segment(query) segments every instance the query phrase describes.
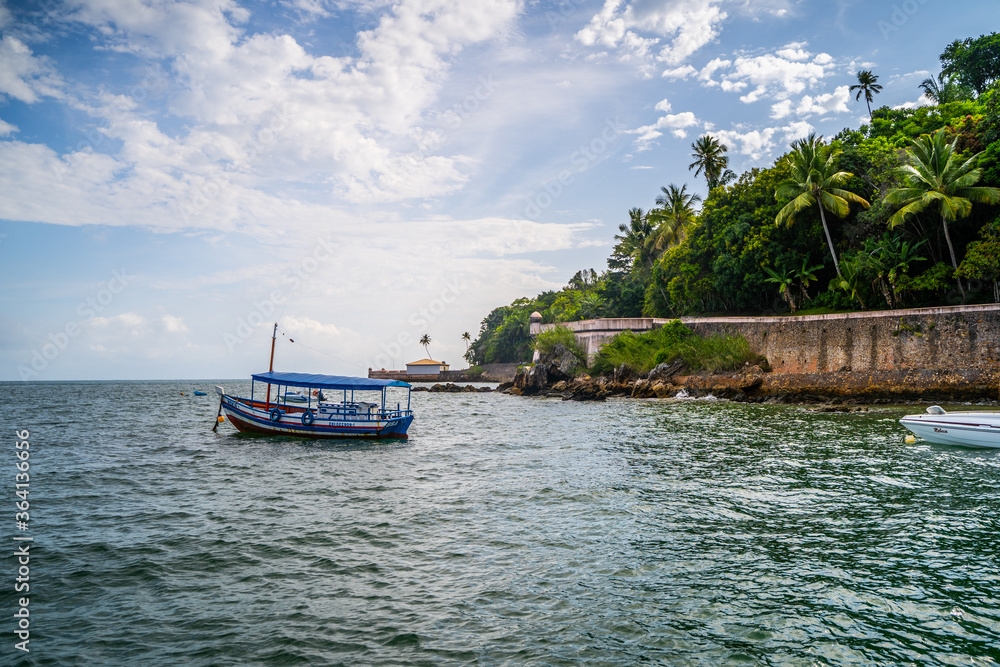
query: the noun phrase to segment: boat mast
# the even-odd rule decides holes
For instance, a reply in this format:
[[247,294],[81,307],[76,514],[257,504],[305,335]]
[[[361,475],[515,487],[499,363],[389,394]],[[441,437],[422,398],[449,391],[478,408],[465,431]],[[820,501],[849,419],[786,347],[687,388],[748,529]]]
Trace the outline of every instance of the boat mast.
[[[275,322],[272,337],[272,341],[270,357],[269,368],[269,372],[273,372],[273,363],[275,347],[276,336],[276,332],[278,324]],[[270,407],[270,395],[271,385],[272,384],[268,383],[267,398],[267,406]]]

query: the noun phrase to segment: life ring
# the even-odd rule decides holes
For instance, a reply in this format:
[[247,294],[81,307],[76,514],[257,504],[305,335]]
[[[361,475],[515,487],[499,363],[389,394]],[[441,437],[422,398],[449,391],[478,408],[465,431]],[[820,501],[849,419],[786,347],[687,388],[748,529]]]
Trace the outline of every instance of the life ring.
[[314,415],[311,410],[307,410],[302,413],[301,421],[303,425],[308,427],[312,425],[314,421]]
[[270,420],[276,423],[280,420],[282,412],[277,408],[275,408],[270,411]]

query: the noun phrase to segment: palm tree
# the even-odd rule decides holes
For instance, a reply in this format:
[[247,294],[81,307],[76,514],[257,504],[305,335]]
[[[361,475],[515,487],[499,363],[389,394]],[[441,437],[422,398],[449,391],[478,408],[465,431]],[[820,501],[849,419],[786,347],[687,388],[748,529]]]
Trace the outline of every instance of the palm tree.
[[796,313],[796,301],[790,290],[795,278],[791,270],[785,269],[780,273],[770,267],[764,266],[764,270],[770,276],[764,281],[776,283],[779,288],[779,293],[789,306],[792,314]]
[[850,202],[861,204],[866,209],[870,204],[858,195],[842,188],[846,181],[854,175],[849,172],[837,170],[837,164],[841,151],[832,149],[824,144],[821,138],[811,133],[808,138],[795,141],[791,145],[793,150],[789,154],[791,169],[791,178],[778,186],[775,195],[778,200],[788,202],[776,216],[776,223],[793,224],[798,213],[814,205],[818,207],[826,238],[837,273],[841,276],[839,264],[825,216],[827,210],[840,217],[846,216],[850,209]]
[[853,92],[857,90],[856,100],[860,100],[861,96],[864,95],[871,119],[872,116],[871,105],[874,95],[879,93],[882,89],[881,85],[877,84],[878,76],[873,74],[871,70],[862,70],[857,73],[858,84],[850,86],[849,91]]
[[630,220],[628,224],[623,223],[618,226],[623,235],[614,235],[619,242],[615,250],[616,254],[631,258],[633,267],[637,265],[647,269],[652,269],[653,260],[649,250],[649,239],[654,230],[653,226],[645,213],[639,208],[632,208],[629,212]]
[[[974,166],[981,153],[975,154],[960,164],[956,148],[957,139],[948,144],[942,127],[932,135],[923,135],[913,141],[907,153],[909,163],[897,169],[895,173],[903,181],[904,187],[891,190],[886,197],[886,202],[902,206],[889,220],[890,227],[895,227],[901,224],[909,217],[929,208],[936,208],[940,217],[953,266],[957,272],[958,264],[949,231],[949,222],[970,215],[972,203],[1000,204],[1000,188],[974,186],[980,179],[980,170]],[[964,302],[965,294],[960,279],[955,277]]]
[[471,336],[469,332],[467,331],[463,333],[461,337],[463,341],[465,341],[467,349],[467,353],[468,353],[471,340]]
[[666,187],[661,187],[662,194],[655,200],[659,208],[651,210],[646,217],[657,225],[649,239],[657,255],[671,246],[679,243],[684,237],[688,228],[694,224],[697,218],[697,213],[694,208],[695,204],[701,201],[701,197],[696,194],[689,194],[686,190],[686,184],[680,187],[671,184]]
[[425,352],[429,360],[430,357],[428,347],[431,342],[431,338],[426,334],[424,334],[417,343],[425,347]]
[[808,299],[808,290],[809,284],[818,280],[816,273],[824,268],[823,264],[809,266],[810,258],[808,254],[803,260],[801,268],[794,272],[794,277],[799,281],[800,301],[800,308]]
[[593,319],[600,316],[604,306],[603,300],[598,294],[591,292],[582,297],[579,303],[578,312],[582,319]]
[[704,172],[709,191],[723,184],[732,177],[728,168],[728,157],[724,154],[729,150],[726,146],[710,135],[704,135],[691,145],[695,161],[689,165],[688,170],[696,168],[695,177]]
[[939,75],[936,80],[933,78],[928,78],[921,82],[918,86],[929,100],[938,105],[961,100],[970,99],[971,95],[968,89],[950,78]]

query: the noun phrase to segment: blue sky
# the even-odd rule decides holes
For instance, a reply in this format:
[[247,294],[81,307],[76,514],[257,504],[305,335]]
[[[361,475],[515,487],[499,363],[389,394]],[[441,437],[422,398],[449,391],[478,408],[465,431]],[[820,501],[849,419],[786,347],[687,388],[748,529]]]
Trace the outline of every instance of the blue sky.
[[101,0],[0,2],[0,380],[123,379],[242,377],[266,367],[272,321],[281,317],[276,369],[352,375],[425,357],[416,339],[428,333],[431,357],[462,366],[462,332],[478,333],[480,321],[493,307],[563,285],[578,268],[603,270],[618,227],[631,207],[651,207],[662,185],[686,183],[704,195],[704,182],[688,170],[691,143],[707,131],[724,141],[736,172],[768,164],[793,140],[814,131],[827,136],[864,122],[868,111],[847,92],[859,69],[873,69],[884,88],[877,105],[918,106],[920,81],[939,72],[938,56],[948,42],[997,29],[996,4],[968,1],[623,0],[546,2],[434,0],[356,2],[352,0]]

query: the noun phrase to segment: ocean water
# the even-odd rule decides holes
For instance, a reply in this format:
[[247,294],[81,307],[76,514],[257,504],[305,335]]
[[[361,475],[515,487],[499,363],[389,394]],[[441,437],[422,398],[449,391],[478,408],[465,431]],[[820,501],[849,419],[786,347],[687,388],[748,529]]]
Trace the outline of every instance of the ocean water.
[[[903,443],[902,406],[849,414],[817,413],[798,406],[762,406],[703,400],[584,403],[483,394],[415,394],[411,440],[338,443],[239,436],[227,423],[212,433],[218,397],[189,395],[221,383],[233,394],[248,382],[0,383],[0,423],[7,432],[0,465],[9,549],[0,562],[3,615],[0,664],[45,665],[994,665],[1000,658],[1000,452]],[[14,538],[30,536],[30,653],[16,650],[17,567]],[[26,532],[15,529],[15,430],[30,430],[30,523]]]

